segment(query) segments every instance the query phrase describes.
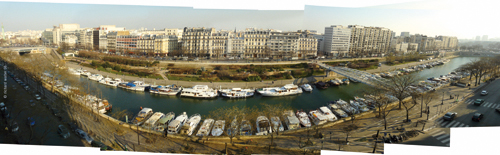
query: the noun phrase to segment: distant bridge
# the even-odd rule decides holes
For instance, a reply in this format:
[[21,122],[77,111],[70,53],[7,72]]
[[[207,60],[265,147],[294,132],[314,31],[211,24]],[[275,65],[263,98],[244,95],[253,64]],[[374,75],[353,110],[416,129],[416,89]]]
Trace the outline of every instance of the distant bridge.
[[46,48],[44,47],[12,47],[8,48],[2,48],[1,50],[7,51],[9,50],[15,52],[16,52],[20,55],[22,55],[30,53],[41,53],[45,54]]
[[346,77],[353,80],[353,81],[357,81],[361,83],[373,86],[380,86],[377,84],[384,84],[385,79],[376,77],[372,74],[367,72],[361,71],[358,70],[345,67],[333,67],[323,63],[319,62],[318,61],[317,65],[321,66],[321,67],[334,72],[338,74]]

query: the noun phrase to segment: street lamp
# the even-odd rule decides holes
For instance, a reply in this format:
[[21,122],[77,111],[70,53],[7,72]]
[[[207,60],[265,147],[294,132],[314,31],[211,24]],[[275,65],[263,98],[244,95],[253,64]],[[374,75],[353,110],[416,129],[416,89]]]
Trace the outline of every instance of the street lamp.
[[445,92],[443,92],[442,102],[441,105],[445,104],[444,103],[444,96]]

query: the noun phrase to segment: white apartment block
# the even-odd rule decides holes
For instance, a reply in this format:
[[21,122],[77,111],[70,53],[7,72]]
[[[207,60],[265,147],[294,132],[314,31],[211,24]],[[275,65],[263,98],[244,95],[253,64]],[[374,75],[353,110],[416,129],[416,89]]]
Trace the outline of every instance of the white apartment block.
[[350,28],[339,25],[333,25],[329,27],[325,27],[325,31],[323,43],[324,45],[324,55],[331,56],[346,56],[349,51],[351,34],[351,30]]
[[350,41],[349,54],[356,57],[365,56],[381,56],[388,52],[390,48],[391,36],[391,30],[386,28],[376,27],[368,27],[356,25],[350,25],[347,27],[351,29],[351,36]]
[[99,49],[102,50],[107,50],[108,43],[107,40],[107,36],[105,35],[100,35],[99,38]]
[[399,53],[404,54],[408,52],[408,43],[400,43],[396,45],[395,51]]
[[246,45],[245,47],[245,39],[242,37],[231,37],[228,39],[227,46],[227,50],[226,57],[244,57]]

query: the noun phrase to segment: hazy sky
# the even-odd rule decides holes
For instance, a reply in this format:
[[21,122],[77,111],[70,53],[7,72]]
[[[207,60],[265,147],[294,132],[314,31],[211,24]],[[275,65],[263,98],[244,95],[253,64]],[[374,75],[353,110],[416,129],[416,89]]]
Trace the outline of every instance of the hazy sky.
[[[287,11],[282,9],[273,11],[268,9],[277,4],[274,0],[270,0],[270,4],[260,3],[266,6],[266,10],[204,9],[193,9],[193,7],[151,6],[122,5],[88,4],[35,3],[31,2],[0,2],[0,20],[4,25],[6,31],[14,31],[30,29],[35,30],[40,30],[64,23],[78,23],[82,27],[97,27],[101,25],[114,25],[128,29],[137,29],[143,27],[151,29],[194,27],[214,27],[218,29],[241,30],[248,27],[267,28],[295,31],[301,29],[316,30],[323,33],[325,27],[332,25],[359,25],[385,27],[395,31],[398,36],[401,31],[408,31],[412,34],[418,33],[430,36],[439,35],[445,35],[456,36],[460,38],[470,38],[480,35],[487,35],[491,38],[500,37],[500,31],[496,28],[498,27],[500,11],[496,11],[497,2],[477,0],[473,1],[445,0],[407,0],[403,3],[389,4],[394,2],[378,3],[387,5],[362,5],[357,8],[344,4],[335,6],[349,6],[351,7],[330,7],[335,5],[331,3],[323,3],[327,6],[316,6],[324,4],[318,1],[302,2],[303,10],[296,9],[300,2],[294,3],[294,8]],[[178,6],[189,6],[189,4],[174,4]],[[196,8],[204,8],[197,3]],[[237,6],[246,6],[243,2]],[[158,5],[167,5],[170,3],[163,3]],[[149,5],[151,0],[146,1]],[[357,0],[367,2],[366,0]]]

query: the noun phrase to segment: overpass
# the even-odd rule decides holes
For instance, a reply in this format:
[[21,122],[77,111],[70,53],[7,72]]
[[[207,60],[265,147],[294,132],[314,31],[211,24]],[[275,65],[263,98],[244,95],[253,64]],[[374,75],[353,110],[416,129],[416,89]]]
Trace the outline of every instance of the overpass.
[[46,50],[46,48],[44,47],[12,47],[8,48],[2,48],[2,50],[6,51],[10,51],[8,50],[19,53],[19,55],[22,55],[30,53],[40,53],[45,54]]
[[372,86],[380,86],[377,84],[385,84],[385,79],[380,77],[376,77],[376,76],[370,73],[364,71],[360,71],[358,70],[345,67],[333,67],[328,65],[321,62],[319,62],[315,63],[321,67],[334,72],[338,74],[346,77],[352,80],[353,81],[358,82]]

